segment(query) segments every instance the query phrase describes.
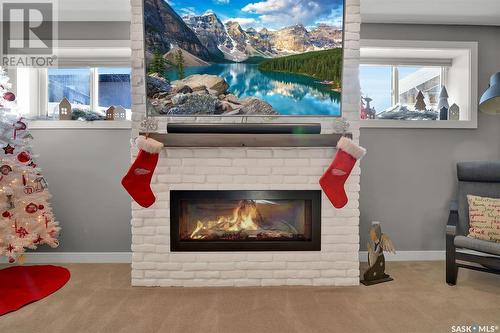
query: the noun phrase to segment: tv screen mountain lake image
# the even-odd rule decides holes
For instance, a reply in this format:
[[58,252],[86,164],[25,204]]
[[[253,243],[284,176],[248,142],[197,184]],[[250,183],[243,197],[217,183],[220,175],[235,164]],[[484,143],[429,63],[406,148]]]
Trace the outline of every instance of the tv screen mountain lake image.
[[144,18],[147,104],[149,113],[154,115],[191,116],[213,115],[308,116],[340,116],[343,49],[343,0],[263,0],[259,2],[244,0],[174,0],[144,0]]

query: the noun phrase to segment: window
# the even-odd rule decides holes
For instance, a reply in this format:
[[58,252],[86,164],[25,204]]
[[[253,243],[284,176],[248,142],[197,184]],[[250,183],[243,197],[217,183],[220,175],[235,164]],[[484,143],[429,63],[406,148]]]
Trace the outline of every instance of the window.
[[426,109],[436,111],[442,84],[446,85],[444,72],[445,74],[448,67],[434,66],[412,66],[390,65],[377,65],[367,64],[360,66],[360,79],[362,95],[366,107],[367,107],[375,112],[375,116],[379,115],[388,110],[392,110],[396,105],[400,105],[412,110],[417,102],[416,97],[419,91],[422,91],[426,105]]
[[104,108],[106,109],[113,105],[120,105],[127,109],[131,109],[131,93],[130,78],[131,70],[128,68],[98,68],[98,104],[99,108]]
[[78,108],[88,110],[90,109],[91,101],[90,90],[91,92],[91,73],[89,69],[84,69],[80,68],[76,69],[66,69],[52,68],[48,70],[48,86],[47,90],[48,94],[49,112],[57,110],[57,107],[61,100],[66,97],[72,105],[72,108]]
[[477,42],[395,40],[365,40],[360,41],[360,69],[359,74],[362,97],[360,110],[361,126],[366,127],[443,128],[477,128]]
[[58,106],[63,98],[67,98],[71,104],[73,109],[90,110],[98,112],[104,115],[106,109],[112,106],[121,106],[126,109],[127,119],[131,120],[131,86],[130,81],[131,69],[119,67],[85,67],[81,68],[51,68],[47,69],[33,68],[17,68],[18,101],[20,113],[27,116],[54,119],[58,119]]
[[398,66],[393,69],[396,77],[395,80],[398,80],[398,90],[397,103],[410,107],[415,105],[418,92],[422,91],[427,108],[436,111],[442,84],[446,86],[444,73],[447,71],[447,67],[430,67]]
[[131,103],[130,68],[117,68],[113,67],[99,68],[92,68],[48,69],[48,116],[57,117],[59,102],[65,97],[69,100],[73,108],[79,108],[85,110],[90,110],[103,113],[111,106],[123,106],[127,111],[127,119],[131,119]]
[[393,98],[392,93],[392,81],[391,66],[367,65],[360,65],[360,78],[362,94],[365,103],[372,103],[368,106],[379,112],[392,106],[392,102]]

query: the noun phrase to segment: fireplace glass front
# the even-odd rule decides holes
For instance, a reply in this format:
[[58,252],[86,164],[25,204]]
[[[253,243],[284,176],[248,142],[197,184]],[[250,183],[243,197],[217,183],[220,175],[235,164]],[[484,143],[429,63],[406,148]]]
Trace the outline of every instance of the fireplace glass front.
[[320,205],[321,195],[319,191],[171,191],[171,245],[172,251],[240,251],[263,250],[319,250],[320,220]]

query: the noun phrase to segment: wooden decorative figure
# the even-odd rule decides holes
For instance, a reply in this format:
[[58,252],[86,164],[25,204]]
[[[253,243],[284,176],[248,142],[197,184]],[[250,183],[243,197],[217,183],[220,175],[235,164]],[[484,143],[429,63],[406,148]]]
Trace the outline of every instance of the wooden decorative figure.
[[106,120],[114,120],[115,118],[115,108],[114,106],[110,106],[106,111]]
[[116,106],[114,112],[114,119],[117,120],[126,120],[126,112],[125,108],[120,105],[118,106]]
[[439,97],[438,105],[437,106],[437,110],[441,110],[444,106],[447,109],[449,109],[448,97],[449,97],[445,86],[442,86]]
[[59,119],[62,120],[71,120],[72,118],[72,108],[71,104],[67,98],[65,96],[59,104]]
[[383,252],[384,250],[391,253],[395,253],[395,249],[393,244],[389,237],[381,232],[380,222],[373,221],[369,233],[369,241],[367,245],[368,249],[368,261],[369,267],[365,272],[361,281],[362,284],[367,285],[371,285],[394,280],[390,276],[385,273],[385,258]]
[[422,92],[423,91],[419,91],[416,97],[416,102],[415,107],[414,105],[415,110],[424,111],[426,110],[426,104],[424,100],[424,96]]
[[458,105],[454,103],[450,106],[448,114],[448,119],[451,120],[459,120],[460,116],[460,110]]

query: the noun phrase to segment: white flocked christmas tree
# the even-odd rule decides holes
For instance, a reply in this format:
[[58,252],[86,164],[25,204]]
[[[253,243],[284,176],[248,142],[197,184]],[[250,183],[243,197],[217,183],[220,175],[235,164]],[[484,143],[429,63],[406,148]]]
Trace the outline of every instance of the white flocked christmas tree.
[[38,245],[47,244],[52,247],[58,247],[58,236],[60,228],[54,218],[49,202],[51,196],[47,189],[47,184],[33,158],[30,142],[33,138],[27,128],[25,119],[17,117],[15,96],[10,90],[9,78],[0,66],[0,256],[7,256],[10,263],[24,261],[23,253],[28,249],[35,249]]

